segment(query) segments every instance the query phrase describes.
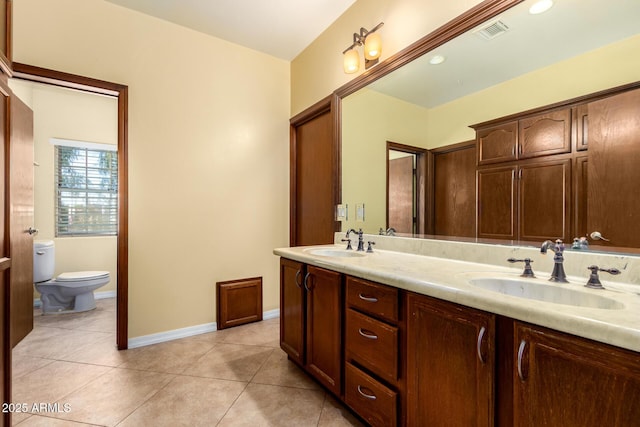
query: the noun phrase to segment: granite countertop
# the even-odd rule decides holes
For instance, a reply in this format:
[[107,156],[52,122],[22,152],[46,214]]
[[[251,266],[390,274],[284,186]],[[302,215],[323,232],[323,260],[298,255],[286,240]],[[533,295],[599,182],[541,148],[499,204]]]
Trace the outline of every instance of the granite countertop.
[[[510,268],[378,249],[359,257],[342,257],[315,255],[313,251],[320,249],[344,251],[344,245],[324,245],[304,247],[278,248],[272,252],[282,257],[433,297],[501,315],[635,351],[640,351],[640,286],[607,282],[604,273],[600,278],[606,289],[598,290],[584,288],[585,279],[569,277],[569,283],[548,282],[549,272],[536,272],[537,279],[524,279],[520,277],[523,268]],[[472,285],[470,279],[493,278],[525,281],[523,287],[530,283],[568,289],[569,293],[599,301],[603,298],[616,309],[594,308],[554,303],[507,295]]]

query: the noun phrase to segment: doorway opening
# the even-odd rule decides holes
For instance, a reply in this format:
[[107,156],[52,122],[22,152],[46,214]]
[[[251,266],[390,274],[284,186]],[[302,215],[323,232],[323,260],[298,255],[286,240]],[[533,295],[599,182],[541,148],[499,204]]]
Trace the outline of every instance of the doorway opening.
[[118,177],[117,248],[117,263],[116,274],[117,280],[116,313],[116,343],[119,350],[127,349],[128,345],[128,154],[127,150],[128,128],[128,86],[71,74],[13,62],[13,78],[52,85],[65,88],[74,89],[96,94],[111,96],[117,98],[117,143]]
[[428,224],[427,199],[428,195],[427,176],[429,153],[427,149],[387,141],[387,182],[386,195],[387,229],[393,228],[396,233],[416,235],[417,234],[425,234],[429,231]]

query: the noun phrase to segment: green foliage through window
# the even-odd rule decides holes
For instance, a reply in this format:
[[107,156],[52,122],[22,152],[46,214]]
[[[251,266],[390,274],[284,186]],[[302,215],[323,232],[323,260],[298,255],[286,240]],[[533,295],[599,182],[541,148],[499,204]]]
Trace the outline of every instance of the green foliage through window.
[[62,146],[55,146],[56,162],[56,236],[107,235],[117,235],[117,216],[118,176],[117,152],[112,151]]

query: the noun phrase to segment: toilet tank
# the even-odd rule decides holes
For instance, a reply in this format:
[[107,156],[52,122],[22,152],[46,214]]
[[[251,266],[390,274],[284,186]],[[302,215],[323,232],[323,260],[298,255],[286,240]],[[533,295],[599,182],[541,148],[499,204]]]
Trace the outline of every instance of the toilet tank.
[[34,257],[33,261],[34,269],[33,277],[34,283],[44,282],[54,278],[55,266],[55,248],[53,240],[45,240],[43,241],[34,241]]

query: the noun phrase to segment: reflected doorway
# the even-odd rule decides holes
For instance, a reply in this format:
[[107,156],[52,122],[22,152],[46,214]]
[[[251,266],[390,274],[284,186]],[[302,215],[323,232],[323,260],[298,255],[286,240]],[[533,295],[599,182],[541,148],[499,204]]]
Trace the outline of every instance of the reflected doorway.
[[429,153],[427,149],[387,141],[387,228],[393,228],[396,233],[407,234],[426,234],[428,230],[428,215],[426,202],[428,194],[427,176]]

